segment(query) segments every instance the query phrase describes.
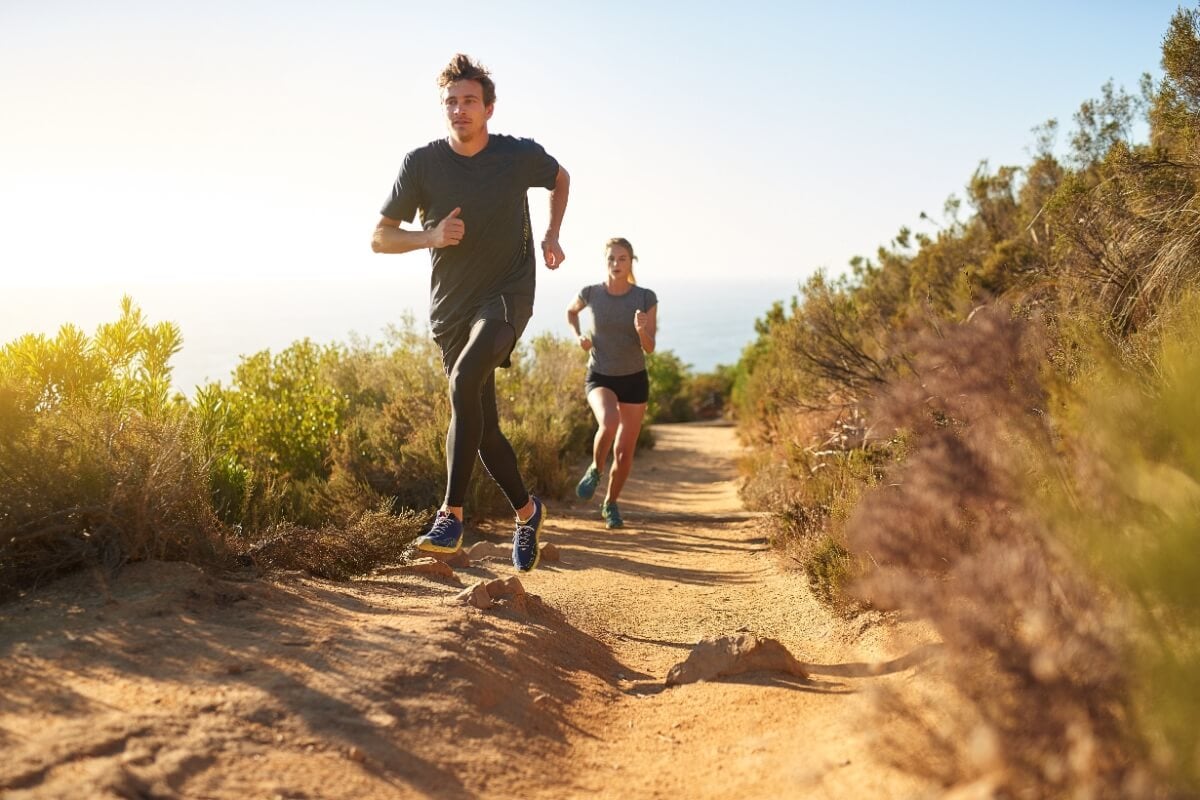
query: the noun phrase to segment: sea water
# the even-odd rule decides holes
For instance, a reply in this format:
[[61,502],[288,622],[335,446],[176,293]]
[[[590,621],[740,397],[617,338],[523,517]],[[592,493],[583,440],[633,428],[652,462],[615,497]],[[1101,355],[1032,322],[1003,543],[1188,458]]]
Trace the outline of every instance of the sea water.
[[[183,348],[172,360],[174,387],[188,395],[208,381],[228,382],[241,357],[265,350],[276,352],[305,337],[319,343],[346,342],[353,336],[380,341],[388,325],[399,323],[407,313],[421,330],[428,329],[428,270],[414,270],[365,280],[246,281],[145,283],[9,288],[0,297],[0,345],[27,333],[54,335],[62,324],[72,323],[91,335],[99,324],[118,319],[122,295],[130,295],[150,324],[169,320],[181,328]],[[755,339],[754,321],[764,316],[774,301],[787,301],[796,294],[799,278],[642,281],[659,295],[659,350],[671,350],[696,372],[712,371],[718,364],[735,365],[744,347]],[[540,272],[535,311],[524,338],[544,331],[570,336],[564,311],[584,284],[602,281],[603,275],[568,273],[566,267],[555,273]]]

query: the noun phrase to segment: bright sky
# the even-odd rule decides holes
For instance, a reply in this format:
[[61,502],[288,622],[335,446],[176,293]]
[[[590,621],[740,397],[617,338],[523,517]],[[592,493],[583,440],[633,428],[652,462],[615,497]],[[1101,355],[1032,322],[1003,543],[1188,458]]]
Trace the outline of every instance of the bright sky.
[[[636,244],[644,271],[663,277],[804,276],[820,265],[840,270],[852,255],[871,253],[924,210],[939,216],[946,196],[961,190],[978,161],[1024,164],[1033,126],[1053,116],[1069,131],[1071,113],[1109,78],[1133,91],[1143,70],[1159,75],[1159,46],[1175,0],[1036,2],[644,2],[487,2],[432,3],[211,0],[202,3],[69,0],[2,0],[0,7],[0,315],[23,300],[17,288],[155,281],[209,282],[331,277],[353,282],[391,270],[429,271],[426,255],[378,256],[369,251],[369,236],[405,151],[445,134],[434,79],[454,51],[468,52],[492,69],[499,90],[492,131],[535,137],[572,173],[571,199],[562,238],[572,282],[603,275],[602,242],[621,234]],[[546,193],[530,192],[535,224],[544,226]]]

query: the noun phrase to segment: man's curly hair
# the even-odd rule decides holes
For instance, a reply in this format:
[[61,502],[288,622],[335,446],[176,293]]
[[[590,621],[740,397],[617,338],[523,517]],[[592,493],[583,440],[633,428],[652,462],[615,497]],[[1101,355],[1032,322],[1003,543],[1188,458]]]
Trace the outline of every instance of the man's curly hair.
[[495,103],[495,86],[487,69],[475,62],[467,55],[459,53],[453,56],[449,63],[438,77],[438,85],[440,89],[444,89],[454,82],[464,80],[473,80],[479,82],[483,89],[483,103],[489,106]]

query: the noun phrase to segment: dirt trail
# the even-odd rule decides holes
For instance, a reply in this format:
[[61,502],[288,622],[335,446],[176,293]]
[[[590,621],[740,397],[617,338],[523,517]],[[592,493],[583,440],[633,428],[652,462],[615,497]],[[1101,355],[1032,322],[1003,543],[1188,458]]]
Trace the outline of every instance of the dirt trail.
[[[640,454],[622,506],[628,527],[606,532],[595,513],[598,502],[553,504],[545,538],[561,548],[562,558],[520,578],[531,597],[527,607],[478,611],[452,599],[471,582],[514,574],[502,558],[479,561],[450,578],[429,578],[386,569],[374,577],[341,584],[294,575],[279,583],[211,577],[183,564],[138,564],[110,583],[91,575],[75,576],[0,609],[0,797],[311,798],[815,797],[921,797],[933,789],[872,759],[868,688],[925,680],[914,664],[920,643],[835,619],[814,601],[799,576],[782,570],[757,517],[740,509],[734,486],[736,439],[728,426],[659,426],[657,448]],[[665,689],[663,678],[700,638],[741,631],[778,638],[808,667],[810,679],[760,672]]]

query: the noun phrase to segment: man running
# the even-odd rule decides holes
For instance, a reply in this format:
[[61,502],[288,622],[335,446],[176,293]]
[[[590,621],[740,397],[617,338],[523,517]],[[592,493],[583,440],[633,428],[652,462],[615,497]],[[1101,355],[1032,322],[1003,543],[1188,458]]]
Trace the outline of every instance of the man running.
[[[495,102],[495,86],[488,72],[464,54],[456,54],[437,79],[450,135],[407,153],[371,241],[374,252],[401,253],[428,247],[432,261],[430,321],[448,379],[452,412],[447,438],[447,484],[445,500],[429,531],[417,539],[417,548],[431,552],[455,552],[462,546],[463,504],[477,453],[517,514],[512,559],[518,571],[532,570],[539,561],[538,536],[546,515],[542,502],[526,491],[512,447],[500,430],[496,403],[494,369],[510,366],[509,357],[532,314],[536,268],[526,190],[537,185],[550,190],[549,225],[540,245],[547,268],[555,269],[566,259],[558,240],[569,192],[569,174],[533,140],[488,132]],[[419,210],[421,230],[406,230],[401,223],[411,223]]]

